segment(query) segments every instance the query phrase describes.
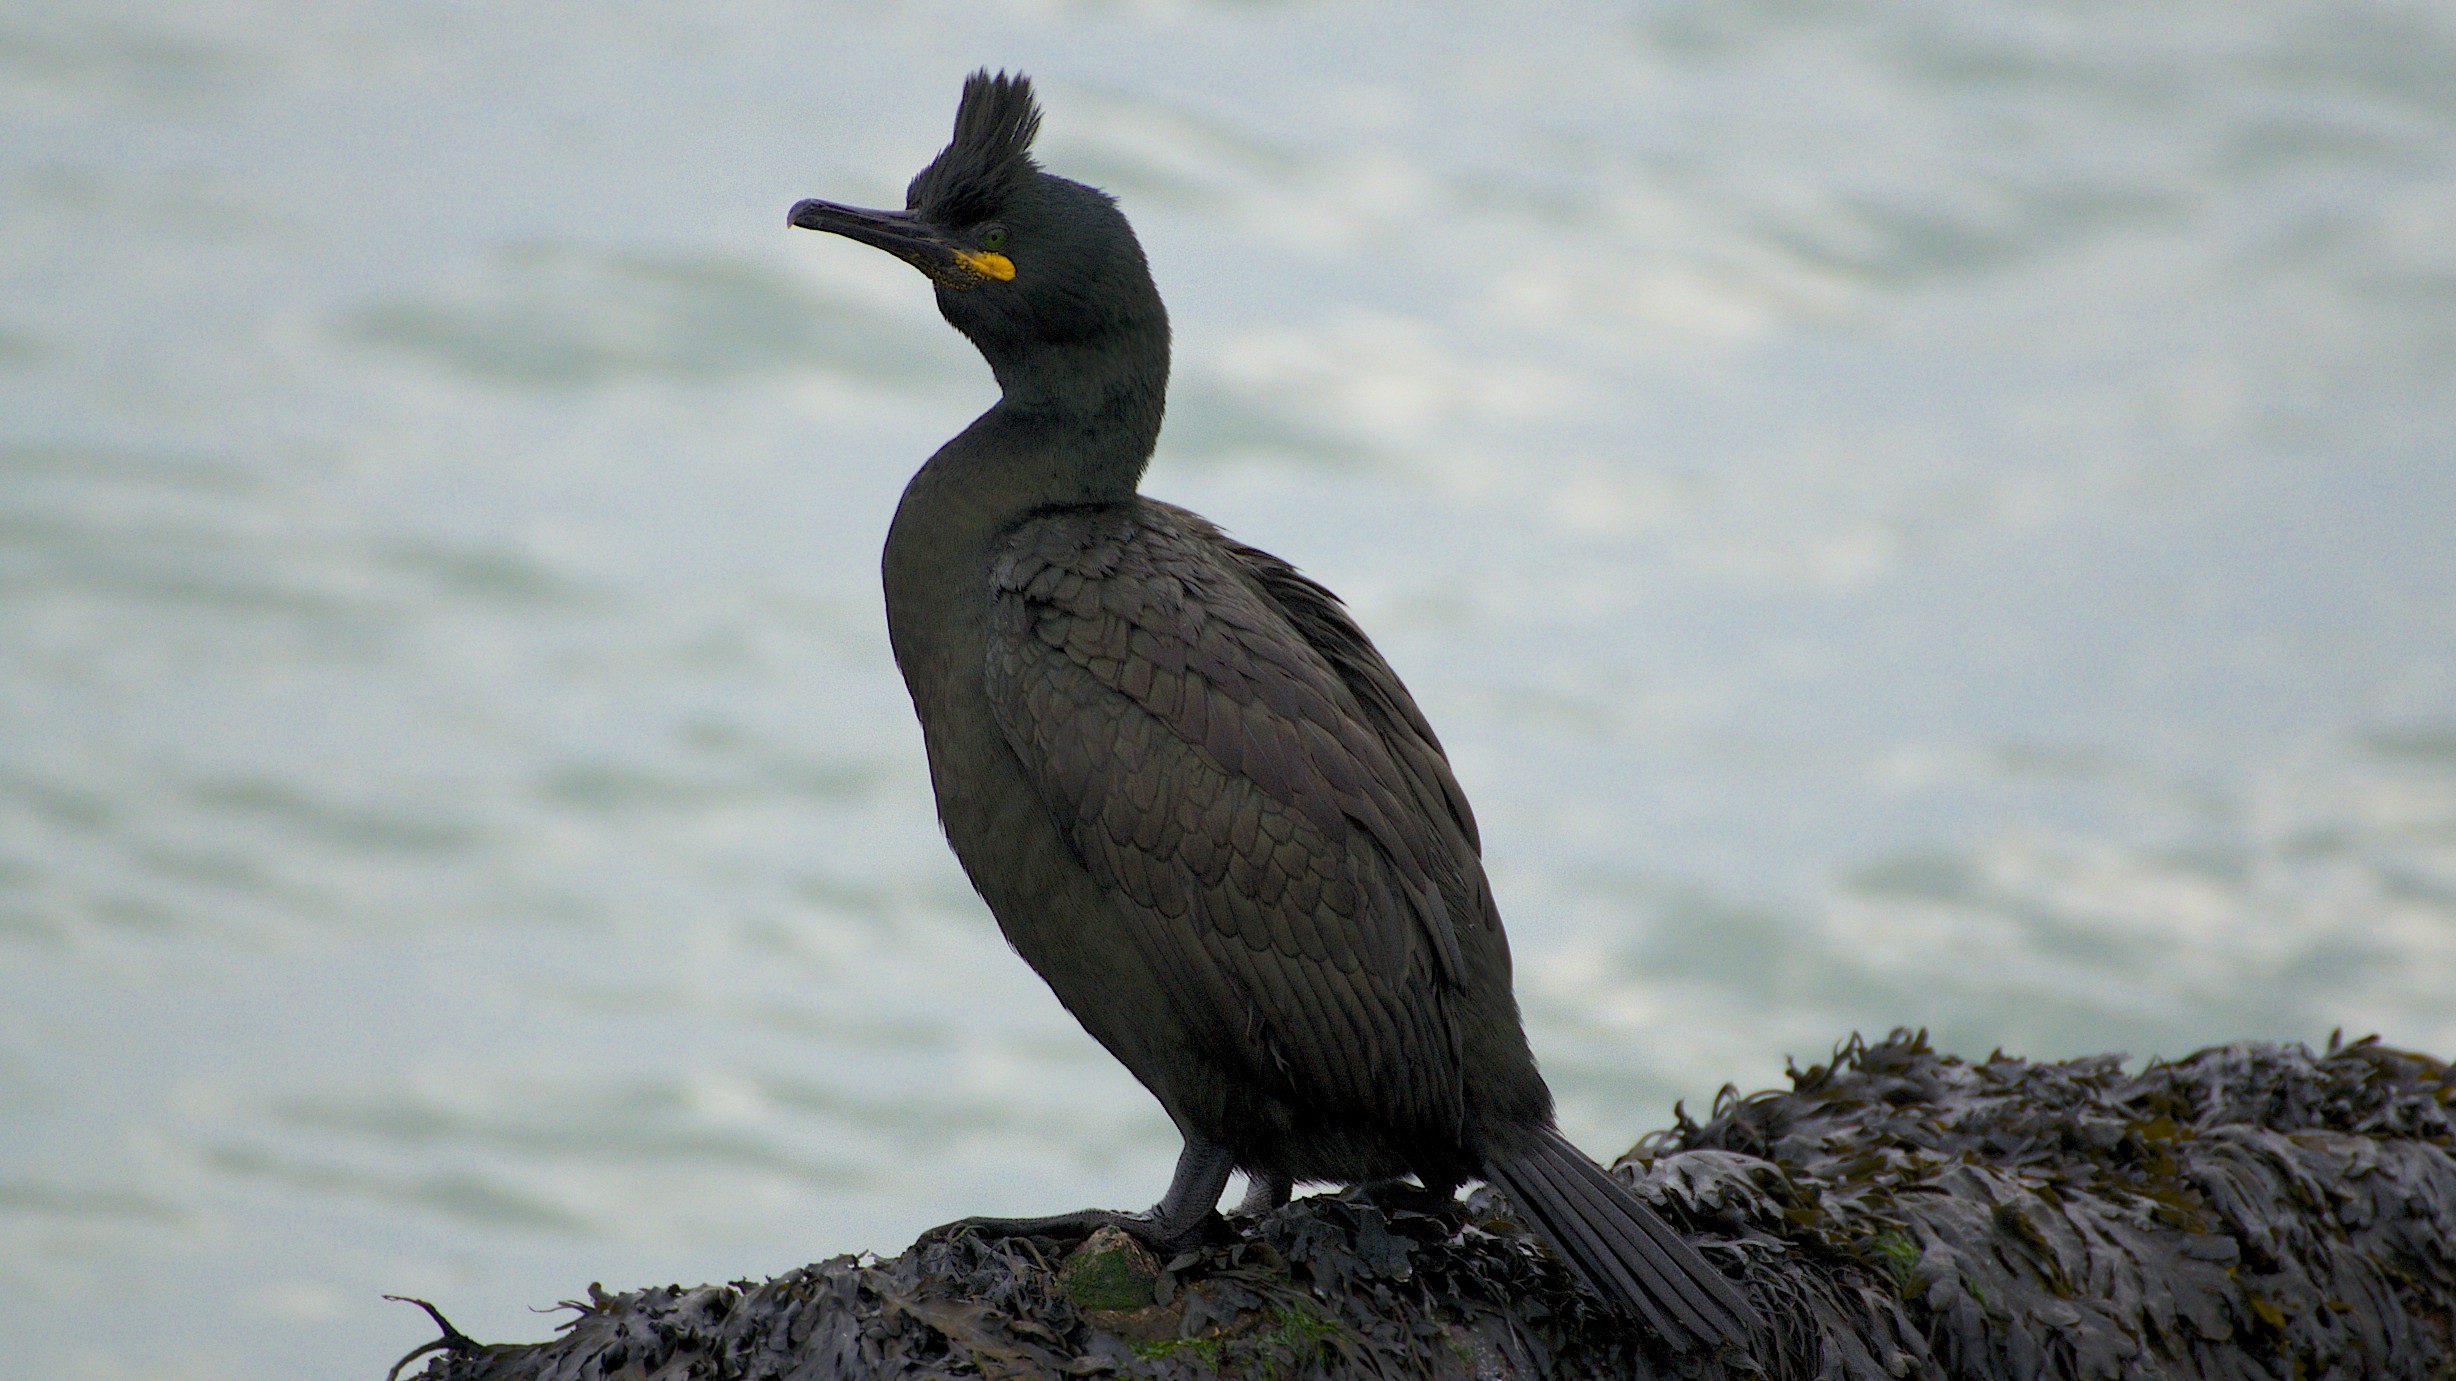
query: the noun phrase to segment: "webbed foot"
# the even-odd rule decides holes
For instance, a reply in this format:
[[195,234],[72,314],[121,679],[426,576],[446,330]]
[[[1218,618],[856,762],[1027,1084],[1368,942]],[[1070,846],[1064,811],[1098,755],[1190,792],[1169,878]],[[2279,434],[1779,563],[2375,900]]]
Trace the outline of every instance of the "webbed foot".
[[1228,1150],[1204,1141],[1189,1140],[1180,1156],[1170,1188],[1160,1203],[1141,1213],[1091,1209],[1039,1218],[972,1217],[941,1225],[922,1234],[920,1243],[967,1233],[991,1237],[1020,1237],[1072,1246],[1104,1227],[1116,1227],[1164,1259],[1182,1248],[1202,1242],[1231,1240],[1235,1234],[1215,1209],[1232,1167]]
[[932,1228],[923,1233],[916,1244],[968,1234],[992,1238],[1023,1238],[1071,1249],[1105,1226],[1117,1228],[1163,1259],[1186,1247],[1233,1238],[1234,1232],[1217,1211],[1206,1211],[1184,1223],[1171,1222],[1158,1207],[1141,1212],[1089,1209],[1062,1214],[1028,1218],[968,1217]]

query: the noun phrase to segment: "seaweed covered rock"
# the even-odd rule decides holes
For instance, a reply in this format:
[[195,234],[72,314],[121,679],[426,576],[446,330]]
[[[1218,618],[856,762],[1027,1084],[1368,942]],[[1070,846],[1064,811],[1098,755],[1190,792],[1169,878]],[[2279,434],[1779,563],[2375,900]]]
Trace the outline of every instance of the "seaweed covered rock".
[[[1953,1059],[1900,1032],[1878,1045],[1852,1041],[1778,1091],[1719,1097],[1710,1119],[1652,1135],[1614,1168],[1753,1295],[1779,1333],[1761,1363],[1774,1376],[1830,1378],[2456,1378],[2456,1074],[2443,1062],[2365,1042],[2326,1051],[2240,1043],[2128,1074],[2117,1056],[2056,1063]],[[777,1381],[845,1377],[1713,1377],[1756,1374],[1735,1360],[1671,1358],[1591,1304],[1488,1190],[1456,1204],[1398,1190],[1312,1196],[1242,1227],[1237,1239],[1159,1263],[1114,1233],[1054,1259],[1026,1241],[930,1240],[891,1260],[843,1257],[758,1283],[589,1295],[555,1341],[483,1347],[446,1329],[424,1381]]]
[[[1676,1199],[1750,1212],[1746,1234],[1885,1268],[1937,1374],[1959,1377],[2456,1377],[2456,1077],[2445,1063],[2365,1041],[2317,1056],[2302,1047],[2234,1044],[2127,1075],[2116,1056],[2041,1065],[1997,1055],[1975,1065],[1935,1054],[1922,1038],[1897,1035],[1881,1045],[1845,1045],[1830,1065],[1793,1072],[1792,1090],[1719,1100],[1711,1120],[1652,1136],[1630,1159]],[[1846,1329],[1820,1316],[1825,1368]]]

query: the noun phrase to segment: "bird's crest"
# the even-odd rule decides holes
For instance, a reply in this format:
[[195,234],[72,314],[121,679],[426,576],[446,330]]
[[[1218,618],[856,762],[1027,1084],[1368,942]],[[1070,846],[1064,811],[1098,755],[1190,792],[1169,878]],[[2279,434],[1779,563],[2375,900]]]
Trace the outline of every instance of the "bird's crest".
[[1042,118],[1026,75],[981,70],[971,75],[964,84],[951,142],[908,186],[907,207],[943,226],[968,226],[996,215],[1013,190],[1039,171],[1029,152]]

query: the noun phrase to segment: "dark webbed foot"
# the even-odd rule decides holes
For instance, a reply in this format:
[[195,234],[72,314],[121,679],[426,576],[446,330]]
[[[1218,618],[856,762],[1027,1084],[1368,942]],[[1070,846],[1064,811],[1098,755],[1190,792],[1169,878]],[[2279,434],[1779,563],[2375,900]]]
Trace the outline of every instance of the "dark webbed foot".
[[924,1242],[968,1232],[992,1237],[1022,1237],[1073,1245],[1104,1227],[1115,1226],[1160,1256],[1204,1240],[1226,1240],[1234,1235],[1215,1209],[1231,1170],[1231,1154],[1223,1147],[1189,1139],[1179,1159],[1170,1188],[1160,1203],[1142,1213],[1092,1209],[1038,1218],[967,1218],[929,1230],[919,1239]]
[[1156,1255],[1164,1258],[1187,1246],[1233,1238],[1234,1232],[1216,1211],[1206,1211],[1185,1225],[1169,1221],[1157,1207],[1140,1213],[1095,1209],[1031,1218],[969,1217],[926,1230],[918,1241],[927,1242],[965,1234],[996,1238],[1024,1238],[1071,1248],[1104,1227],[1117,1227]]
[[1103,1226],[1120,1225],[1137,1215],[1109,1210],[1087,1209],[1071,1213],[1029,1218],[1010,1218],[979,1216],[963,1218],[928,1229],[916,1240],[920,1244],[965,1235],[993,1238],[1026,1238],[1068,1247],[1081,1241]]

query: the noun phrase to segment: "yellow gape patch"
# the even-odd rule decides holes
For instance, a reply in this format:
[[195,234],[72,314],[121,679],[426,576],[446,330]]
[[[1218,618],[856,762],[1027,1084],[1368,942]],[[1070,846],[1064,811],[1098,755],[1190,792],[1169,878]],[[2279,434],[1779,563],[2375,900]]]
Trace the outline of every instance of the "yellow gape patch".
[[955,260],[980,277],[1003,282],[1012,281],[1017,274],[1011,259],[999,253],[957,250],[952,253]]

